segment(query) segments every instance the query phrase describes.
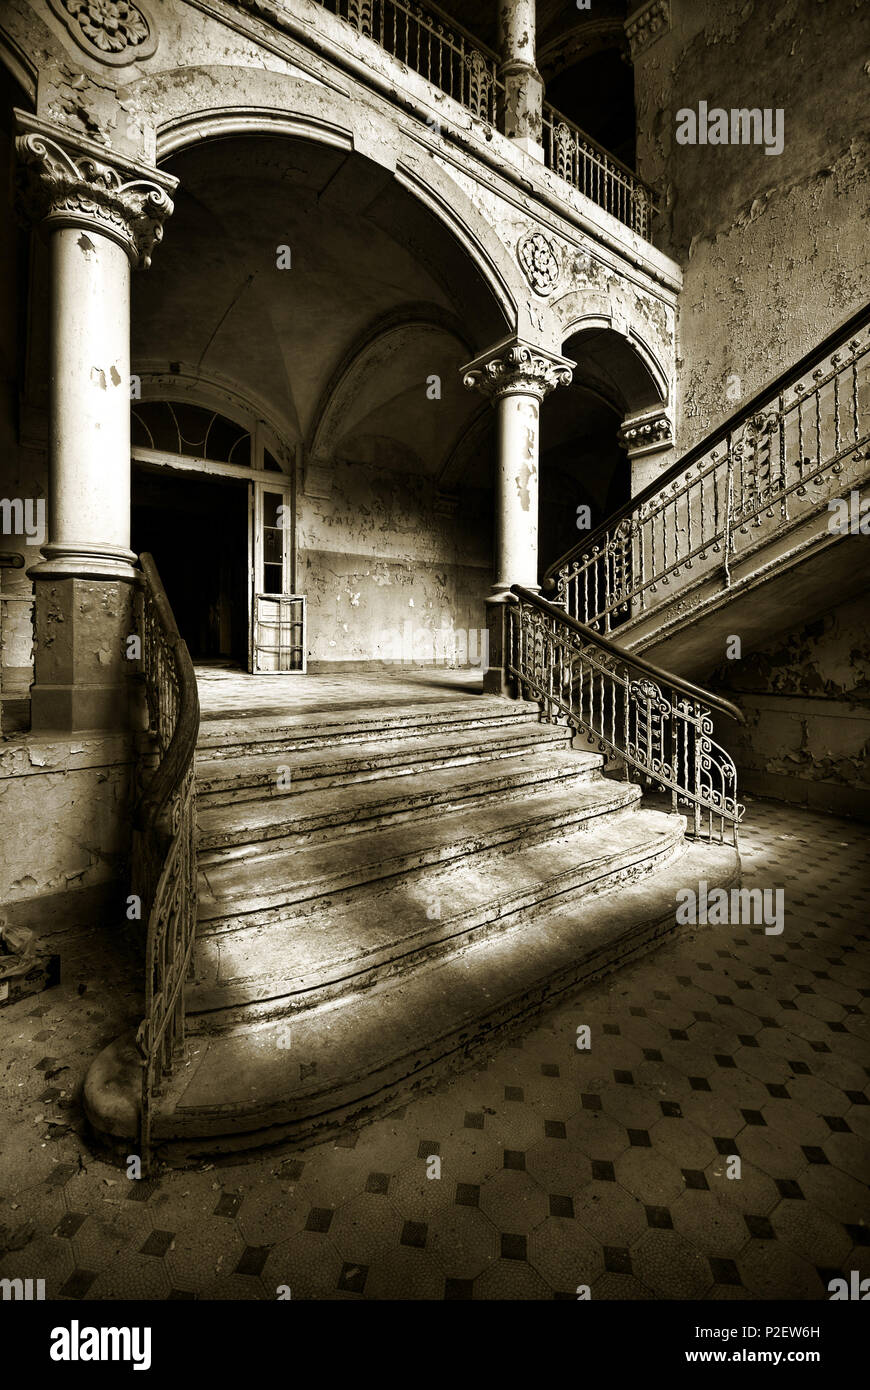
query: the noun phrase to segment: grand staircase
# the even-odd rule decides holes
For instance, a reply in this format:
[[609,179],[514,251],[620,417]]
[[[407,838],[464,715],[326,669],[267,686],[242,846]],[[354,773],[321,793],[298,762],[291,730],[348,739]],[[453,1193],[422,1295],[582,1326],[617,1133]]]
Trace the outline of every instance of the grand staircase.
[[[700,880],[722,885],[736,881],[739,863],[734,847],[687,842],[684,816],[643,807],[640,786],[602,774],[603,755],[572,747],[572,729],[542,720],[539,704],[469,693],[437,700],[407,692],[403,703],[366,702],[364,683],[354,713],[329,707],[286,716],[245,711],[202,720],[196,756],[198,920],[186,998],[187,1053],[155,1101],[150,1140],[162,1154],[176,1159],[310,1137],[389,1106],[410,1091],[439,1078],[535,1014],[547,1001],[641,951],[674,926],[675,884]],[[92,1125],[120,1139],[135,1119],[127,1102],[137,1057],[114,1046],[90,1072],[87,1099]]]
[[[791,611],[808,615],[824,573],[842,589],[866,582],[860,531],[831,528],[831,505],[845,498],[858,514],[870,481],[870,309],[863,310],[549,569],[542,594],[516,585],[495,626],[499,681],[522,699],[473,694],[437,699],[407,689],[404,698],[365,697],[364,681],[346,709],[327,698],[290,713],[238,708],[200,720],[196,678],[151,557],[143,554],[140,623],[155,768],[146,772],[136,814],[134,881],[147,909],[144,1017],[135,1039],[119,1039],[96,1058],[87,1076],[84,1105],[95,1134],[124,1151],[179,1159],[310,1137],[370,1115],[464,1062],[565,992],[640,952],[675,926],[676,892],[686,886],[728,887],[739,878],[737,776],[732,756],[713,736],[715,715],[742,720],[739,709],[685,678],[713,661],[738,615],[749,647]],[[671,795],[670,811],[645,807],[639,785],[605,775],[604,759]],[[638,654],[664,649],[679,676]]]

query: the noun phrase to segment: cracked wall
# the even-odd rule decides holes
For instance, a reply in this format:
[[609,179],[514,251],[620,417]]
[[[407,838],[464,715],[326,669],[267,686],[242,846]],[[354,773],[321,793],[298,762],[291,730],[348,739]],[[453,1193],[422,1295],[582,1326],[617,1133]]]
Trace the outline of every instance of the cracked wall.
[[347,460],[335,463],[328,497],[299,499],[299,588],[309,599],[309,660],[313,663],[392,662],[410,652],[420,664],[438,660],[434,634],[444,630],[460,633],[476,632],[485,627],[484,599],[491,585],[492,494],[483,489],[467,489],[455,497],[444,497],[433,482],[423,477]]
[[866,620],[866,600],[862,597],[838,606],[813,622],[773,637],[763,651],[747,654],[742,660],[724,662],[712,679],[713,687],[734,698],[746,714],[747,724],[729,736],[729,746],[737,763],[743,789],[822,810],[870,819],[870,640]]
[[[867,295],[868,135],[867,115],[870,81],[866,39],[867,5],[861,0],[784,0],[776,5],[749,0],[673,0],[672,27],[637,59],[638,172],[655,187],[664,210],[655,241],[683,267],[678,356],[682,403],[677,443],[682,453],[860,308]],[[697,112],[701,101],[723,109],[757,108],[784,111],[784,148],[780,155],[767,155],[762,145],[677,144],[676,114],[683,107]]]
[[0,743],[0,817],[3,827],[3,852],[0,858],[0,904],[8,905],[40,896],[112,884],[121,876],[129,847],[129,781],[131,768],[127,738],[86,736],[76,740],[41,738],[31,735]]

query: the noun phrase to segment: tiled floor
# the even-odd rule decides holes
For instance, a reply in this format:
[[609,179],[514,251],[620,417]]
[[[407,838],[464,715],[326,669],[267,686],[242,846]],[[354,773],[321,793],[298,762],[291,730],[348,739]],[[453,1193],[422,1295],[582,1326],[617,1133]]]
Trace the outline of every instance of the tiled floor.
[[[823,1299],[834,1271],[870,1272],[870,1107],[868,1103],[870,964],[865,896],[870,849],[861,826],[751,800],[742,837],[746,886],[785,887],[785,931],[777,937],[749,927],[684,928],[662,949],[563,1003],[515,1045],[385,1119],[307,1152],[269,1155],[248,1163],[162,1173],[152,1183],[135,1182],[90,1154],[81,1137],[80,1085],[94,1048],[117,1034],[132,1017],[123,964],[93,935],[67,956],[61,988],[0,1012],[2,1143],[0,1181],[0,1276],[44,1278],[48,1298],[140,1298],[275,1299],[284,1285],[294,1298],[576,1299],[578,1285],[589,1285],[594,1299],[772,1298]],[[591,1050],[577,1050],[577,1029],[591,1026]],[[727,1176],[733,1155],[740,1156],[741,1177]]]

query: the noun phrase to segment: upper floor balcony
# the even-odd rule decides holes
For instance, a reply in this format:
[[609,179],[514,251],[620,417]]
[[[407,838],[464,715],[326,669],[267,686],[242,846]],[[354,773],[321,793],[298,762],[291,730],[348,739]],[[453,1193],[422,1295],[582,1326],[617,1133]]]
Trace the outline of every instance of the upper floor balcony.
[[[488,128],[517,140],[528,154],[643,239],[649,241],[656,206],[653,192],[632,170],[543,97],[543,86],[534,64],[534,0],[493,0],[505,41],[501,55],[432,2],[421,4],[413,0],[306,0],[304,10],[319,8],[339,18],[359,35],[359,55],[365,60],[368,42],[375,44],[405,70],[414,72]],[[284,0],[283,8],[299,8],[298,0]],[[248,9],[252,0],[241,0]]]

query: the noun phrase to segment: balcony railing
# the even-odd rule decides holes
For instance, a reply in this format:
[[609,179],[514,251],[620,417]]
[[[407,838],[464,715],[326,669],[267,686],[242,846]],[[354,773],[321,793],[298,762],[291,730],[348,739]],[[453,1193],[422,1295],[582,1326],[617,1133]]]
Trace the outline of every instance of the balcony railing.
[[[470,111],[475,117],[502,129],[506,89],[499,75],[500,60],[497,54],[430,2],[424,6],[404,0],[316,0],[322,5]],[[644,238],[648,238],[654,202],[651,192],[634,173],[546,101],[543,112],[543,147],[546,166],[603,209]]]
[[630,169],[602,148],[575,124],[545,101],[543,115],[544,151],[546,165],[591,200],[645,239],[649,239],[651,216],[655,209],[652,193]]
[[498,77],[499,57],[451,18],[431,6],[424,7],[401,0],[316,0],[324,7],[353,26],[356,31],[372,39],[390,54],[451,97],[481,120],[497,126],[504,97],[504,85]]
[[733,565],[812,517],[821,507],[863,481],[870,456],[870,306],[859,313],[616,512],[550,567],[542,581],[572,617],[606,634],[629,619],[655,608],[698,580],[718,577],[723,587],[730,587]]
[[687,833],[690,837],[738,845],[738,828],[744,809],[737,799],[737,771],[731,754],[713,739],[713,711],[721,712],[740,724],[745,721],[742,712],[730,702],[626,652],[528,589],[512,586],[517,603],[508,607],[509,633],[508,669],[517,679],[520,695],[540,702],[545,719],[564,719],[601,752],[615,757],[644,780],[669,793],[674,811],[687,811]]

